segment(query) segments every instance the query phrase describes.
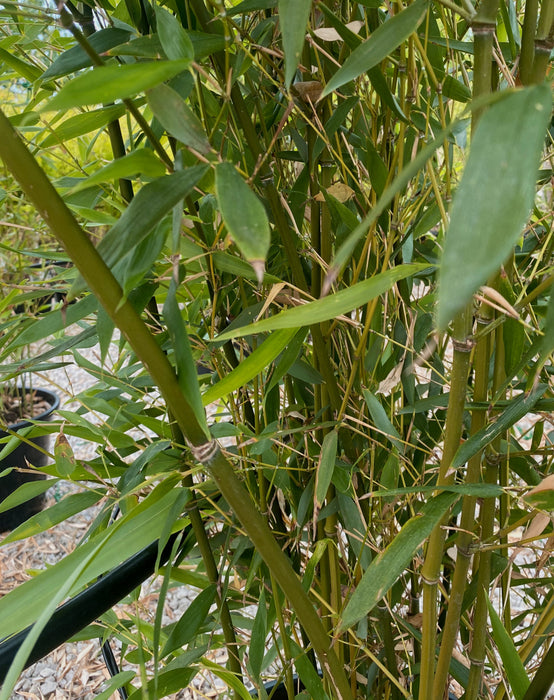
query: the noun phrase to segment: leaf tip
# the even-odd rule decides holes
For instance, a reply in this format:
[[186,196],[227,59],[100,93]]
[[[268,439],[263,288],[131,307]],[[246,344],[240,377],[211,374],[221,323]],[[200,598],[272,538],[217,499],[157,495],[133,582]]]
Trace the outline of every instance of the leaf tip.
[[265,269],[265,261],[262,259],[249,260],[249,261],[256,275],[258,286],[262,285],[264,279]]

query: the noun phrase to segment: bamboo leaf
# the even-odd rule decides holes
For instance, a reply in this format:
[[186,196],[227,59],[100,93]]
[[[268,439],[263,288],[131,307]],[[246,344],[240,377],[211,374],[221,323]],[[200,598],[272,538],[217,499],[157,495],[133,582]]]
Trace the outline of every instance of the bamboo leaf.
[[41,74],[39,69],[33,65],[20,59],[5,49],[0,47],[0,59],[4,64],[8,66],[18,74],[30,82],[33,82],[39,78]]
[[507,430],[515,423],[523,418],[533,407],[546,391],[547,385],[539,385],[535,391],[528,393],[523,393],[513,401],[497,419],[478,431],[467,439],[460,447],[457,451],[452,461],[452,468],[455,469],[461,466],[467,462],[469,458],[481,451],[497,437]]
[[47,530],[70,517],[77,514],[94,505],[104,496],[104,492],[92,491],[86,491],[79,493],[67,494],[62,500],[45,510],[35,514],[16,528],[3,540],[3,544],[27,538],[38,534]]
[[554,511],[554,475],[550,474],[537,484],[523,496],[524,501],[534,508],[545,511],[550,512]]
[[327,293],[354,251],[355,247],[372,225],[386,209],[397,193],[403,190],[414,176],[422,169],[438,148],[444,144],[444,140],[456,123],[452,123],[432,141],[424,146],[414,159],[410,161],[393,181],[385,190],[369,213],[347,238],[337,251],[324,281],[323,294]]
[[315,496],[316,506],[320,508],[326,497],[332,478],[335,467],[337,453],[338,433],[335,429],[326,434],[323,440],[320,458],[317,470],[316,479]]
[[340,633],[352,626],[368,614],[388,591],[407,567],[420,546],[458,498],[456,494],[444,493],[431,499],[422,506],[420,513],[410,519],[402,528],[398,534],[385,550],[375,557],[367,569],[343,611],[337,632]]
[[384,408],[377,398],[368,390],[363,390],[364,399],[367,405],[376,428],[389,438],[390,442],[394,445],[400,454],[404,454],[405,448],[400,435],[388,417]]
[[267,634],[267,615],[265,595],[265,590],[262,588],[257,610],[253,625],[248,654],[248,661],[253,679],[260,677],[265,649],[265,645]]
[[[111,267],[127,254],[144,239],[166,214],[170,212],[173,207],[188,194],[206,171],[206,166],[201,165],[192,167],[155,180],[139,190],[121,217],[99,243],[98,249],[107,265]],[[83,278],[79,277],[72,286],[70,296],[76,296],[86,288]]]
[[110,65],[98,67],[79,76],[64,85],[57,95],[44,106],[40,111],[60,111],[87,105],[95,105],[110,102],[115,100],[128,98],[150,89],[184,71],[188,68],[190,61],[186,60],[176,61],[154,61],[120,65]]
[[177,280],[172,277],[166,299],[163,308],[163,315],[171,338],[177,371],[179,385],[199,424],[204,427],[205,433],[209,436],[209,430],[207,426],[205,413],[200,392],[196,367],[193,357],[187,332],[176,297],[177,285]]
[[525,224],[534,200],[536,178],[547,125],[550,119],[552,100],[549,86],[544,84],[509,93],[490,107],[481,118],[474,134],[470,153],[461,182],[454,198],[449,229],[446,236],[439,277],[438,327],[443,330],[456,313],[467,304],[476,290],[502,265],[517,241]]
[[156,18],[157,30],[163,50],[168,59],[174,61],[184,59],[190,61],[194,60],[194,49],[191,41],[186,32],[175,17],[162,7],[154,3],[154,7]]
[[498,649],[515,700],[522,700],[530,683],[522,661],[515,646],[512,638],[505,628],[495,609],[487,595],[486,600],[490,616],[492,631],[492,635]]
[[46,147],[58,144],[102,128],[111,122],[121,117],[125,112],[126,107],[122,104],[106,107],[75,115],[57,125],[53,133],[49,133],[41,143],[41,147]]
[[211,585],[205,589],[197,596],[174,626],[165,644],[161,653],[162,657],[184,646],[194,639],[201,626],[205,623],[209,613],[210,608],[214,602],[217,590],[215,585]]
[[210,144],[199,120],[178,93],[167,85],[161,84],[147,92],[148,103],[153,113],[166,131],[185,145],[195,149],[201,153],[208,153],[211,149]]
[[[96,552],[94,559],[78,578],[69,593],[75,592],[104,572],[111,569],[155,540],[164,527],[167,513],[176,500],[183,497],[183,489],[173,488],[167,491],[166,481],[161,486],[166,488],[166,493],[159,487],[148,496],[137,506],[107,530],[83,544],[59,562],[11,591],[0,599],[0,611],[3,634],[7,636],[19,631],[35,621],[39,616],[49,601],[71,574],[92,552]],[[175,524],[176,529],[183,524]]]
[[291,651],[298,674],[301,680],[309,694],[309,697],[313,700],[330,700],[324,690],[322,678],[318,674],[314,666],[305,652],[292,640],[289,641]]
[[[42,81],[54,78],[58,78],[91,65],[91,59],[80,45],[75,45],[60,55],[49,67],[42,76]],[[114,47],[127,41],[131,35],[130,30],[112,27],[99,30],[86,39],[92,48],[99,54],[103,54]]]
[[234,241],[244,257],[253,267],[260,284],[262,283],[265,267],[265,261],[270,242],[270,231],[268,218],[263,205],[246,183],[231,163],[221,163],[216,167],[215,186],[217,199],[222,217]]
[[205,406],[228,395],[240,387],[244,386],[262,371],[267,368],[270,364],[288,344],[298,330],[293,328],[279,331],[271,335],[252,353],[247,357],[234,369],[213,386],[209,387],[202,397],[203,405]]
[[326,96],[346,83],[353,80],[377,65],[391,53],[415,31],[425,16],[429,5],[428,0],[416,0],[409,7],[385,22],[363,43],[351,53],[339,70],[334,74],[322,93],[322,97]]
[[163,176],[165,172],[165,167],[159,159],[149,148],[140,148],[120,158],[115,159],[107,165],[93,173],[72,189],[73,193],[89,187],[92,185],[123,178],[131,178],[140,175],[153,178]]
[[335,294],[313,301],[303,305],[287,309],[269,318],[258,321],[243,327],[235,328],[218,336],[217,341],[221,341],[279,329],[292,328],[298,328],[327,321],[348,313],[365,304],[372,299],[390,290],[395,283],[430,267],[423,262],[399,266],[378,274],[373,277],[341,290]]
[[[57,483],[59,480],[58,478],[44,480],[30,481],[23,484],[3,499],[0,503],[0,513],[4,512],[10,509],[20,505],[33,498],[42,494]],[[6,470],[0,474],[6,473],[10,473]]]
[[121,671],[110,678],[102,687],[106,688],[101,693],[96,696],[96,700],[109,700],[116,694],[118,689],[125,686],[128,683],[135,677],[136,673],[135,671]]
[[312,2],[311,0],[279,0],[278,6],[279,16],[279,21],[281,29],[283,49],[285,57],[285,83],[286,87],[290,86],[301,58]]
[[54,454],[57,472],[60,476],[65,477],[69,476],[74,471],[76,464],[74,455],[70,444],[63,432],[63,427],[62,429],[56,438],[54,448]]
[[222,680],[226,686],[234,691],[236,699],[247,700],[252,700],[251,696],[240,679],[236,677],[234,673],[230,672],[219,664],[206,658],[202,658],[202,666],[208,669],[216,676]]

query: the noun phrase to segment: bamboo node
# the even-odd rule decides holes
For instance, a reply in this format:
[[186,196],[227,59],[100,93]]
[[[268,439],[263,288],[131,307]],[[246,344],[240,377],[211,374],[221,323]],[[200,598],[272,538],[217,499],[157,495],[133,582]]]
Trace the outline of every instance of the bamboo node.
[[484,659],[476,659],[470,656],[468,656],[468,660],[469,660],[472,666],[479,667],[481,668],[484,667]]
[[464,340],[459,340],[453,339],[453,347],[455,351],[463,353],[467,353],[471,352],[475,345],[475,341],[474,338],[468,338]]
[[188,444],[194,457],[197,461],[204,465],[209,465],[213,460],[219,451],[219,445],[216,439],[214,439],[208,442],[198,445]]

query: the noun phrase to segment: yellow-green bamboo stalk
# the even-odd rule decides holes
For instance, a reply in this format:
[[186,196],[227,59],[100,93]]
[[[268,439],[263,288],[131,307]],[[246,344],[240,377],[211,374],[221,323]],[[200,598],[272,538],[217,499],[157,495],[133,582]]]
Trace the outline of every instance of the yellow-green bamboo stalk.
[[[442,458],[437,479],[437,486],[453,483],[454,475],[449,468],[459,446],[463,427],[463,418],[471,353],[473,345],[470,335],[471,331],[471,308],[465,308],[454,321],[453,340],[454,347],[449,400],[447,411]],[[440,523],[430,536],[421,573],[423,598],[423,610],[419,700],[442,700],[442,693],[438,696],[432,696],[435,671],[435,661],[437,638],[438,609],[437,604],[438,588],[446,534]]]
[[[539,0],[526,0],[521,40],[521,48],[519,64],[519,76],[523,85],[529,84],[531,80],[535,49],[535,38],[537,25],[539,6]],[[547,1],[545,4],[552,4]]]
[[531,71],[530,82],[537,84],[542,83],[545,79],[550,59],[551,53],[554,48],[554,4],[552,1],[544,0],[541,7],[541,10],[534,47],[535,50],[533,63]]
[[[475,538],[475,515],[476,497],[466,496],[464,500],[456,544],[457,556],[441,642],[433,688],[433,698],[439,698],[447,686],[451,657],[457,640],[463,600],[467,585],[467,577],[472,555],[472,544]],[[476,346],[474,361],[475,376],[474,401],[479,402],[486,401],[488,395],[490,348],[490,335],[486,334],[481,336]],[[469,459],[465,483],[476,483],[480,481],[482,452],[481,451]],[[486,416],[484,411],[477,411],[472,414],[471,433],[474,434],[485,425]],[[490,319],[481,317],[482,323],[488,323]]]

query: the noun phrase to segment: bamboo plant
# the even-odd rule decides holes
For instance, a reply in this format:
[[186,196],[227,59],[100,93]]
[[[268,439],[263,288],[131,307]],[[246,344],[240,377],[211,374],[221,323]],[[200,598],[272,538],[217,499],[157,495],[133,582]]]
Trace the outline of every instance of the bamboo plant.
[[[22,333],[4,344],[3,354],[40,340],[47,344],[34,366],[68,355],[97,381],[50,428],[62,435],[84,437],[97,445],[97,457],[81,464],[56,443],[47,487],[64,478],[83,487],[9,535],[8,541],[29,536],[95,503],[99,514],[76,551],[0,600],[0,617],[6,636],[32,626],[5,679],[0,698],[7,698],[54,609],[123,561],[158,539],[160,600],[154,621],[117,618],[109,611],[80,634],[119,638],[122,663],[136,664],[107,685],[105,698],[123,685],[129,697],[166,697],[186,687],[202,669],[218,674],[234,697],[268,696],[262,681],[274,674],[292,700],[304,688],[301,698],[420,698],[543,697],[548,680],[553,609],[549,593],[552,440],[547,421],[553,405],[552,198],[551,90],[552,3],[487,0],[482,3],[276,0],[98,2],[55,8],[4,3],[0,58],[14,95],[24,80],[30,95],[23,109],[6,105],[0,116],[0,152],[5,178],[14,178],[74,265],[66,303],[38,318],[22,319]],[[201,590],[178,622],[162,625],[163,600],[169,588],[186,583]],[[98,365],[84,359],[79,348],[96,340],[100,347]],[[209,650],[226,647],[227,667],[210,662]]]

